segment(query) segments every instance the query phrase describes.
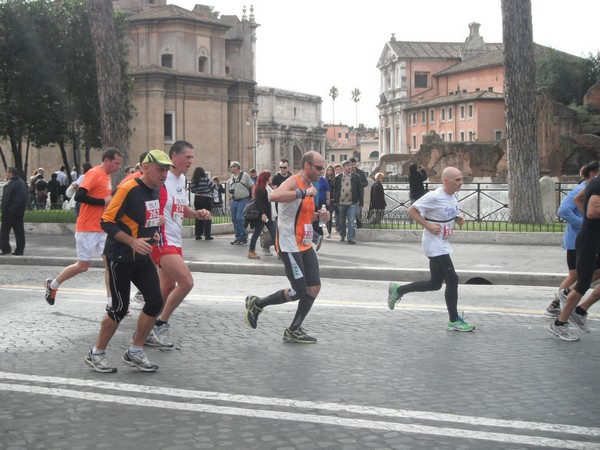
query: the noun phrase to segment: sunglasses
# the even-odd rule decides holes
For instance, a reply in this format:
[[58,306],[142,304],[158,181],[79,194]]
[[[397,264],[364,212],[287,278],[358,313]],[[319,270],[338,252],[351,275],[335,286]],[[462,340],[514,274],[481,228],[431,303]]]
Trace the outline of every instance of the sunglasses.
[[287,169],[287,166],[279,166],[280,169]]
[[310,163],[308,163],[319,171],[323,171],[324,170],[324,166],[315,165]]

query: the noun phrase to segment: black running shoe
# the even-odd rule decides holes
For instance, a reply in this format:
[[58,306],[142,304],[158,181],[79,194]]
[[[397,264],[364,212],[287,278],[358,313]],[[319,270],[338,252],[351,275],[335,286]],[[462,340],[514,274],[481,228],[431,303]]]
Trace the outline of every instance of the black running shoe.
[[313,344],[317,342],[317,339],[308,335],[305,330],[301,327],[297,328],[299,329],[293,331],[289,329],[289,328],[285,330],[283,337],[283,342],[290,343]]
[[247,296],[245,301],[246,303],[246,311],[245,318],[246,322],[251,328],[256,329],[257,327],[257,322],[259,314],[262,312],[262,309],[255,304],[260,298],[256,296]]
[[45,284],[46,291],[45,294],[45,299],[49,305],[54,305],[55,303],[55,297],[58,289],[52,289],[51,286],[52,279],[51,278],[47,278]]

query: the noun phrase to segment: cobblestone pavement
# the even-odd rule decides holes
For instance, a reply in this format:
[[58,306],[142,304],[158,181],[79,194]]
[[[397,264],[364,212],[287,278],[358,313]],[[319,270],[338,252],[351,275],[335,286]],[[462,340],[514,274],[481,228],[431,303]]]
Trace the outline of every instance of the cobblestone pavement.
[[0,286],[0,303],[4,312],[0,336],[0,449],[118,448],[203,449],[390,449],[411,448],[508,449],[527,448],[600,448],[600,355],[600,315],[592,315],[591,332],[575,343],[562,342],[545,331],[549,321],[541,314],[554,292],[552,287],[460,286],[459,308],[478,329],[472,333],[447,332],[443,292],[407,295],[394,312],[386,309],[387,283],[382,281],[324,279],[322,292],[304,325],[320,342],[309,346],[282,344],[281,337],[296,310],[293,304],[268,307],[260,317],[256,331],[244,324],[244,296],[251,293],[262,295],[288,285],[283,277],[195,273],[196,288],[171,318],[174,350],[147,349],[150,359],[160,365],[159,371],[148,375],[126,367],[119,360],[133,332],[137,309],[122,323],[107,351],[119,373],[95,374],[82,360],[94,342],[104,309],[103,272],[97,268],[64,283],[52,308],[44,302],[42,282],[60,268],[2,265]]

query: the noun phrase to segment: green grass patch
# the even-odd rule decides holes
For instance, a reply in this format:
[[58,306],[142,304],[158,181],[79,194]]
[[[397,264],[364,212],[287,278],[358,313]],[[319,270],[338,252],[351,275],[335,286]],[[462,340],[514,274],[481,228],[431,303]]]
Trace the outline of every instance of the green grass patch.
[[29,223],[75,223],[76,219],[75,212],[69,210],[57,209],[55,210],[26,210],[24,217],[24,222]]
[[[555,232],[560,233],[565,232],[566,224],[559,222],[544,224],[518,224],[506,222],[483,222],[467,221],[462,228],[456,228],[462,231],[505,232]],[[371,229],[396,230],[423,230],[419,224],[407,222],[394,222],[378,224],[366,224],[365,227]]]
[[[26,210],[24,218],[24,222],[29,223],[75,223],[76,219],[75,212],[68,210],[58,209],[56,210]],[[212,223],[215,224],[231,223],[231,220],[229,216],[213,216]],[[194,226],[194,219],[185,218],[183,224],[185,226]]]

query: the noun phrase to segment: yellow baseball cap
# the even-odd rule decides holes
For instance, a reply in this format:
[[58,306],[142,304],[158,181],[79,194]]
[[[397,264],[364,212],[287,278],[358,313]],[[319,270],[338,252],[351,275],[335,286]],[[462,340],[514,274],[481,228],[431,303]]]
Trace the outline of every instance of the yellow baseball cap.
[[144,158],[141,164],[150,163],[154,163],[163,166],[171,166],[173,165],[171,160],[167,154],[164,151],[155,149],[148,152]]

